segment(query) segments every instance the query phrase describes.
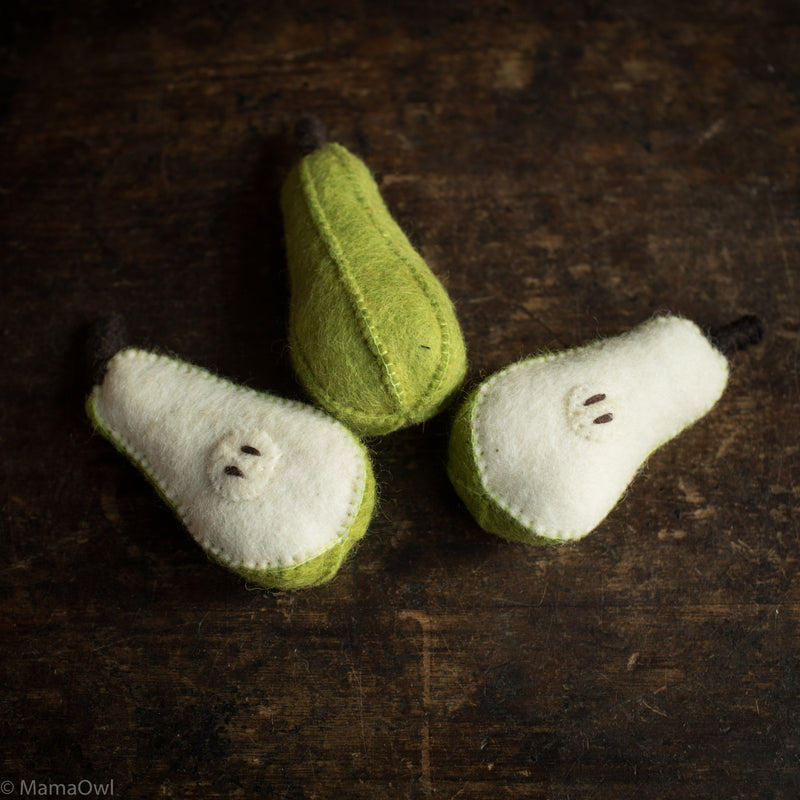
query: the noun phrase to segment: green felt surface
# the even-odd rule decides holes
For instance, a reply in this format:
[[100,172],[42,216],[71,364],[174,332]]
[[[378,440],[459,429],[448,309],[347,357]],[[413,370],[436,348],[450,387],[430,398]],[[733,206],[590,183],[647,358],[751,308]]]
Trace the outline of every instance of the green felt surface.
[[465,346],[455,312],[446,291],[392,218],[365,163],[338,144],[330,144],[305,157],[290,174],[283,187],[282,203],[291,287],[290,312],[290,346],[295,369],[312,398],[362,436],[378,435],[426,420],[443,408],[462,383],[466,368]]

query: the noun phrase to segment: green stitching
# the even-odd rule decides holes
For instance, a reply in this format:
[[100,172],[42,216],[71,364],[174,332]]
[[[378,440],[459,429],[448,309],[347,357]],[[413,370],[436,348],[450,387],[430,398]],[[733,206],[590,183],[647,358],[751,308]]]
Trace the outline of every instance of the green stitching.
[[429,282],[425,281],[420,273],[419,265],[397,246],[393,236],[381,227],[381,217],[385,217],[385,213],[377,215],[373,206],[364,195],[353,171],[346,162],[352,156],[340,145],[332,143],[331,148],[339,162],[347,167],[345,175],[359,204],[369,217],[376,231],[380,233],[386,245],[396,258],[406,266],[411,276],[426,298],[439,326],[441,339],[440,358],[428,385],[416,403],[409,407],[409,413],[429,400],[442,383],[451,355],[450,349],[451,343],[450,334],[439,302],[433,295]]
[[321,206],[307,158],[299,162],[302,178],[301,185],[305,191],[303,193],[310,214],[323,235],[323,239],[334,263],[337,267],[343,283],[354,304],[365,341],[383,367],[384,377],[391,396],[398,407],[403,406],[403,393],[396,380],[394,370],[385,347],[378,337],[377,326],[372,322],[363,297],[354,279],[351,269],[337,238],[331,229],[324,210]]
[[296,367],[301,374],[301,378],[313,391],[318,402],[326,408],[334,412],[336,416],[350,420],[358,421],[360,427],[370,424],[369,430],[374,430],[376,421],[378,426],[387,425],[389,431],[394,429],[394,423],[401,423],[407,421],[407,416],[399,413],[383,414],[362,411],[352,406],[336,400],[316,379],[306,357],[302,352],[300,345],[296,342],[294,337],[290,334],[291,345],[295,348],[295,354],[298,361]]
[[[306,386],[314,400],[343,422],[359,430],[362,435],[366,437],[379,435],[393,431],[404,425],[423,421],[431,415],[429,408],[422,408],[418,405],[409,409],[408,413],[379,414],[374,412],[366,412],[337,400],[317,381],[300,347],[290,332],[290,346],[294,348],[295,366],[301,380]],[[437,411],[447,405],[457,389],[441,399],[434,408]]]

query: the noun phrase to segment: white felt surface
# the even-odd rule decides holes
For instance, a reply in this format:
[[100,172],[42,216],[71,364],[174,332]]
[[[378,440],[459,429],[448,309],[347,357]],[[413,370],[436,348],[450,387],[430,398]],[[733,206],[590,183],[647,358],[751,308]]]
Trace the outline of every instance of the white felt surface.
[[[309,406],[268,396],[229,383],[194,366],[134,349],[122,351],[111,360],[102,385],[94,388],[93,400],[100,421],[123,448],[147,472],[176,509],[195,539],[206,549],[236,568],[263,569],[299,564],[327,550],[345,534],[360,505],[366,479],[365,456],[352,434],[329,416]],[[236,466],[244,477],[225,474],[225,466]],[[242,446],[259,450],[260,456],[241,451]]]
[[[488,494],[531,532],[562,539],[575,539],[591,531],[611,510],[650,452],[707,412],[724,391],[728,375],[728,363],[692,322],[674,317],[659,317],[622,336],[597,342],[580,349],[520,362],[490,378],[479,391],[473,416],[473,439],[481,479]],[[612,414],[611,422],[597,424],[593,420]],[[604,394],[606,398],[584,405],[585,401]]]

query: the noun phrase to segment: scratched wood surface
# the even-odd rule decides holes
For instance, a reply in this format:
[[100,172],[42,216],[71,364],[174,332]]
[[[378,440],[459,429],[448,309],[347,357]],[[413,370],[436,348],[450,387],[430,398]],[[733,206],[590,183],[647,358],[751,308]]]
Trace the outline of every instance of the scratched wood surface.
[[[2,443],[0,781],[14,798],[35,787],[91,781],[129,798],[681,798],[795,798],[800,796],[800,452],[800,11],[794,2],[660,2],[438,3],[80,2],[11,1],[2,9],[2,334],[0,360]],[[333,136],[370,163],[391,210],[454,297],[470,352],[469,383],[528,353],[570,346],[630,328],[658,311],[672,311],[710,325],[755,312],[769,325],[764,344],[737,357],[728,392],[708,417],[654,455],[618,507],[594,533],[574,546],[545,551],[508,544],[480,531],[457,500],[443,469],[449,417],[370,443],[382,499],[363,545],[329,585],[293,594],[257,591],[209,563],[133,468],[89,428],[82,410],[81,330],[88,321],[112,308],[126,313],[136,338],[256,387],[302,398],[285,353],[287,290],[277,187],[292,158],[286,137],[300,112],[322,114]]]

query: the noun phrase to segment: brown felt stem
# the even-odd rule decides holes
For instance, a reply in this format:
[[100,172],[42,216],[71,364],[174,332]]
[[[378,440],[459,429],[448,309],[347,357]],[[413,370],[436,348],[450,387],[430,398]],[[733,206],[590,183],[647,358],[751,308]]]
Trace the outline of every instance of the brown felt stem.
[[301,118],[297,123],[295,127],[295,138],[297,146],[301,154],[305,156],[324,146],[327,140],[327,131],[325,126],[321,119],[313,115],[309,115]]
[[765,327],[761,319],[753,315],[746,315],[727,324],[710,330],[707,337],[717,349],[729,358],[736,352],[758,343],[763,336]]
[[92,385],[98,385],[102,383],[108,362],[114,355],[128,344],[127,327],[124,317],[117,313],[111,313],[100,318],[89,328],[86,340],[85,354],[87,373],[87,377],[92,381]]

